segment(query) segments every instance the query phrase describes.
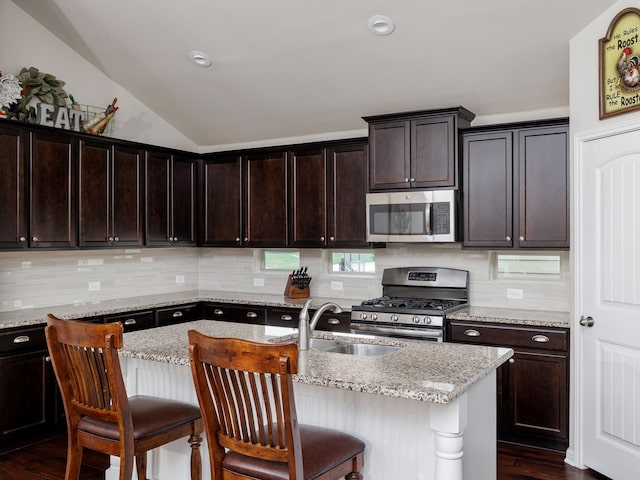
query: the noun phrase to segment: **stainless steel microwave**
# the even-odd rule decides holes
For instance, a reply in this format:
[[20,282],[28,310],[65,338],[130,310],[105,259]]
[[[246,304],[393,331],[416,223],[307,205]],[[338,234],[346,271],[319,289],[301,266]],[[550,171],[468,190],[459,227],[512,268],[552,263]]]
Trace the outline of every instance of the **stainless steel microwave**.
[[455,242],[455,206],[456,190],[427,190],[423,191],[372,193],[366,195],[366,206],[367,242]]

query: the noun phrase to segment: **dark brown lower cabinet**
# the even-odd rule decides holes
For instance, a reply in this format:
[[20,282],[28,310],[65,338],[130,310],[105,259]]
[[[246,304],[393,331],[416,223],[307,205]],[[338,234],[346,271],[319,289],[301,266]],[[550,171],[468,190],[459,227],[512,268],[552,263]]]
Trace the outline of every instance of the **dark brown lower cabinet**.
[[58,391],[52,367],[49,358],[44,335],[44,326],[10,329],[0,331],[0,451],[9,450],[45,437],[55,431],[62,431],[65,427],[63,408],[59,400]]
[[209,320],[213,320],[253,324],[264,325],[266,321],[266,309],[264,306],[254,305],[232,304],[220,303],[207,303],[205,306],[205,318]]
[[507,442],[562,451],[568,447],[569,371],[569,330],[564,328],[520,326],[450,320],[448,327],[448,337],[450,342],[477,344],[507,347],[514,349],[514,356],[499,368],[497,374],[497,393],[498,439]]

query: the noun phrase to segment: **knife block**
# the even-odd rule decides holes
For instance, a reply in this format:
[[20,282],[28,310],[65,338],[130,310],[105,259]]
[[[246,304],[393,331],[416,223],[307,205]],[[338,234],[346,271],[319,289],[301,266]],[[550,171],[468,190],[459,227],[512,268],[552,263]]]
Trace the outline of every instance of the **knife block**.
[[310,288],[308,287],[301,289],[297,287],[292,284],[292,275],[289,275],[286,286],[284,292],[284,296],[290,298],[306,298],[310,297]]

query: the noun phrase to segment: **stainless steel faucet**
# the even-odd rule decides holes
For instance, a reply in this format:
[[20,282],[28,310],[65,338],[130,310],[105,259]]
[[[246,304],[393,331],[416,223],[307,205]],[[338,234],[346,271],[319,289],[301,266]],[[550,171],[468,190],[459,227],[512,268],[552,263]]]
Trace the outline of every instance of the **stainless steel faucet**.
[[333,302],[329,302],[325,303],[318,308],[311,319],[309,316],[309,307],[312,301],[310,297],[309,299],[307,299],[302,308],[299,315],[298,336],[299,350],[308,350],[310,346],[310,339],[314,330],[317,325],[321,315],[327,310],[332,309],[336,313],[343,312],[340,306]]

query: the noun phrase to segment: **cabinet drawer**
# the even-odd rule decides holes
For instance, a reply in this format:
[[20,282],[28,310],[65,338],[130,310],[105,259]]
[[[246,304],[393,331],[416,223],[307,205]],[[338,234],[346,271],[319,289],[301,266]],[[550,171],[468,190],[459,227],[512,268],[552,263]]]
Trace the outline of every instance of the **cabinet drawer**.
[[203,318],[200,312],[199,304],[196,303],[192,304],[188,304],[169,308],[157,309],[155,313],[156,319],[156,326],[162,326],[191,321]]
[[266,308],[262,306],[245,306],[234,304],[207,304],[205,311],[205,317],[210,320],[214,320],[234,322],[255,324],[266,325]]
[[351,316],[350,312],[337,313],[331,312],[324,312],[321,316],[317,326],[317,330],[323,330],[327,331],[349,333],[350,329]]
[[9,329],[5,331],[0,331],[0,355],[4,355],[27,350],[34,351],[47,349],[44,329],[44,325],[29,328]]
[[274,326],[297,328],[299,320],[300,309],[290,308],[269,308],[267,315],[267,325]]
[[127,332],[151,328],[155,326],[153,311],[149,310],[150,311],[131,312],[129,313],[105,316],[105,323],[117,322],[121,322],[123,325],[124,332]]
[[481,324],[468,322],[449,321],[449,341],[476,344],[503,346],[515,348],[531,348],[545,350],[568,351],[568,331],[564,329],[545,328],[494,324]]

